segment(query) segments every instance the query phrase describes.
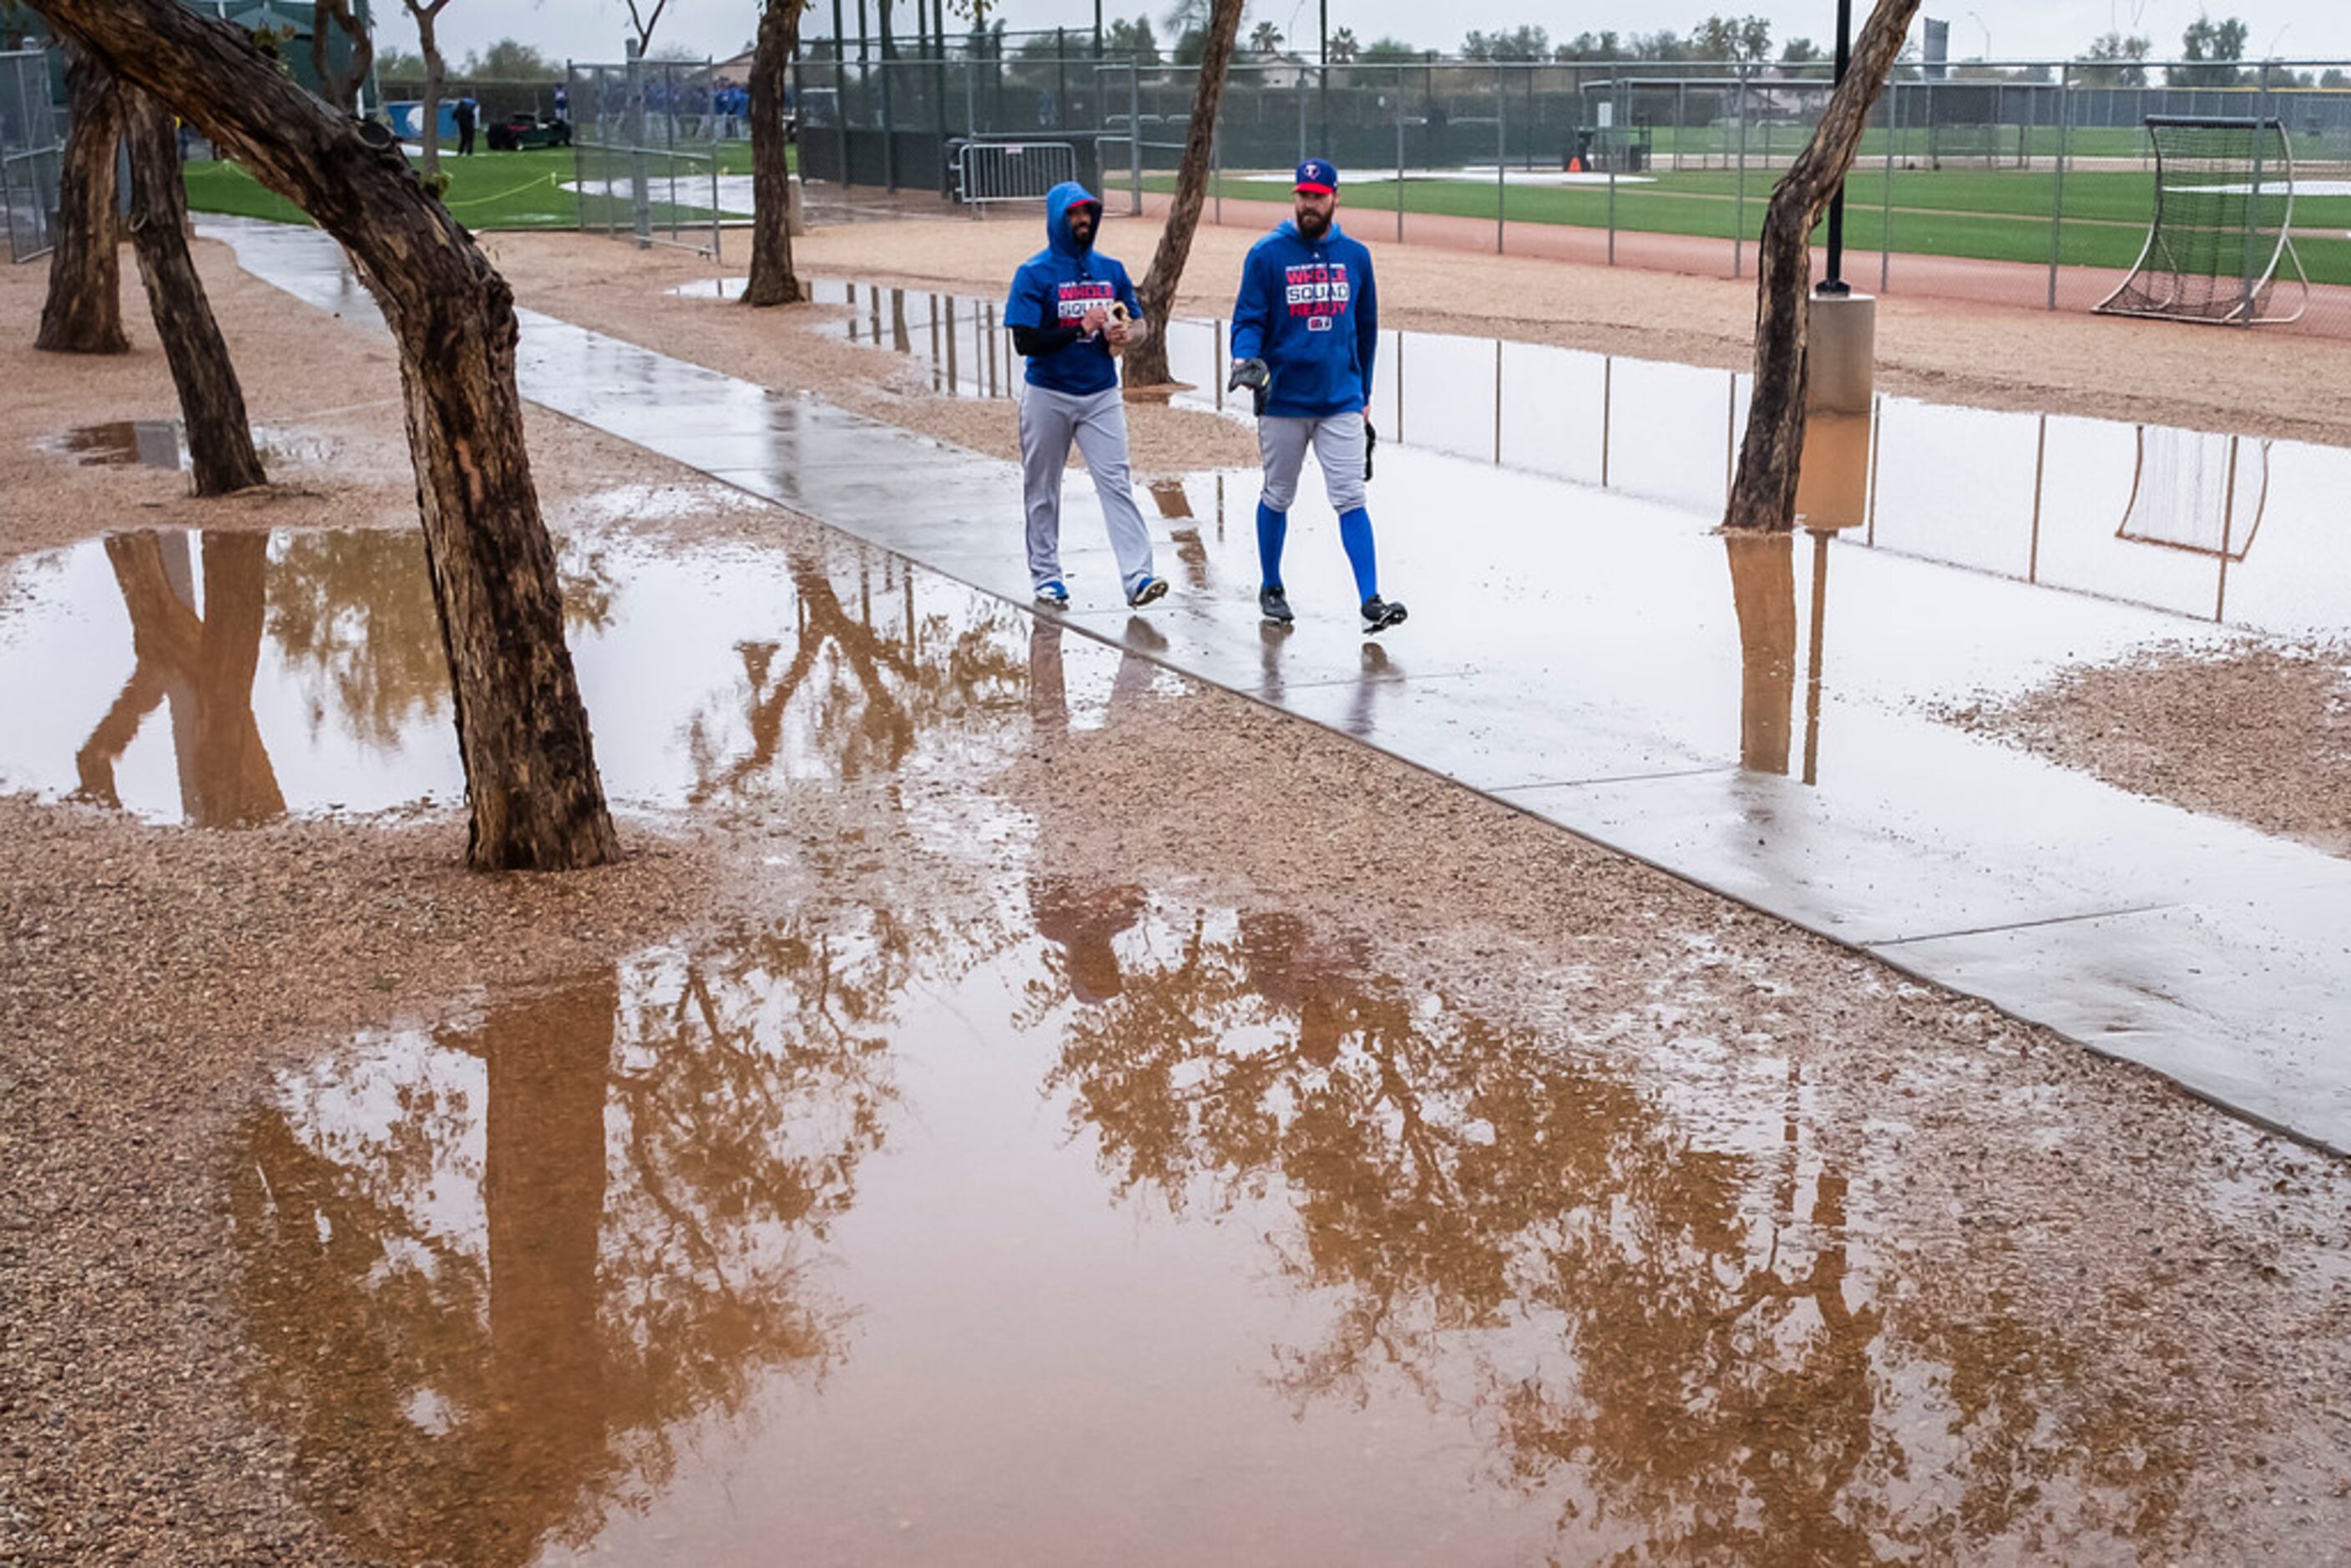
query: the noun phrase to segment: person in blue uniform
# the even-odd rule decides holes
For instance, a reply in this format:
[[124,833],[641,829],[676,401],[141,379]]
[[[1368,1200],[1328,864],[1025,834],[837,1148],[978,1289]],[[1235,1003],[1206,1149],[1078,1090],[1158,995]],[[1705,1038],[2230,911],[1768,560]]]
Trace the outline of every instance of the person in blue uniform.
[[1114,351],[1124,348],[1145,329],[1140,303],[1123,264],[1093,248],[1102,204],[1076,182],[1056,185],[1047,195],[1047,247],[1025,261],[1015,274],[1004,314],[1016,351],[1027,359],[1019,414],[1029,564],[1036,598],[1056,607],[1070,601],[1059,554],[1061,499],[1069,451],[1074,442],[1092,478],[1128,605],[1140,607],[1165,595],[1167,584],[1154,574],[1151,541],[1130,485],[1126,423]]
[[1325,159],[1309,159],[1295,171],[1293,216],[1256,244],[1248,255],[1231,322],[1231,383],[1257,393],[1263,486],[1256,519],[1261,568],[1260,611],[1267,621],[1285,626],[1293,620],[1281,573],[1283,547],[1304,457],[1313,452],[1351,564],[1364,632],[1376,633],[1406,619],[1405,605],[1380,596],[1374,535],[1365,500],[1370,404],[1377,340],[1376,291],[1370,253],[1337,225],[1338,173]]

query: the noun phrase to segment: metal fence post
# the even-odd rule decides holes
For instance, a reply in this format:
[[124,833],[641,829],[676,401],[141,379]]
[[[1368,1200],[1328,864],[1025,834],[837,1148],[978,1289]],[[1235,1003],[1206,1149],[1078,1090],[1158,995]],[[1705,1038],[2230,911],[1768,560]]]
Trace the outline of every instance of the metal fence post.
[[627,105],[623,118],[629,141],[633,232],[640,248],[649,248],[651,241],[650,208],[645,147],[645,99],[643,64],[638,41],[632,38],[625,41]]
[[2256,265],[2255,250],[2259,240],[2260,210],[2264,173],[2264,141],[2269,115],[2268,64],[2262,64],[2256,90],[2252,173],[2241,260],[2243,301],[2238,324],[2249,329],[2256,319],[2254,290],[2261,269]]
[[1503,68],[1499,64],[1494,69],[1497,177],[1497,255],[1504,254],[1505,248],[1507,145],[1506,133],[1506,113],[1507,95]]
[[844,191],[852,183],[851,161],[850,98],[847,87],[844,53],[836,38],[833,64],[835,110],[840,165],[840,181]]
[[[1614,267],[1616,261],[1616,205],[1618,165],[1624,157],[1621,152],[1608,157],[1607,216],[1607,265]],[[1620,147],[1632,146],[1628,98],[1624,93],[1620,78],[1612,74],[1608,92],[1612,119],[1620,122],[1620,134],[1626,139],[1619,143]]]
[[1734,278],[1743,277],[1744,200],[1746,176],[1747,119],[1746,115],[1747,68],[1742,64],[1738,67],[1738,88],[1735,111],[1738,128],[1738,165],[1736,187],[1734,229]]
[[1214,207],[1213,224],[1221,227],[1221,191],[1222,105],[1220,101],[1218,120],[1211,130],[1210,162],[1211,190]]
[[1127,68],[1130,84],[1130,102],[1129,123],[1131,193],[1130,215],[1142,214],[1142,181],[1143,173],[1140,105],[1139,64],[1130,57]]
[[1903,84],[1894,83],[1888,85],[1886,99],[1887,120],[1885,142],[1884,198],[1881,228],[1879,292],[1884,295],[1890,287],[1890,257],[1893,248],[1895,170],[1898,160],[1902,120],[1901,110]]
[[2053,175],[2047,309],[2053,313],[2058,307],[2064,172],[2070,149],[2070,133],[2073,118],[2070,64],[2061,71],[2058,118],[2058,143]]
[[892,61],[886,55],[879,65],[881,93],[881,126],[883,137],[884,183],[886,192],[894,195],[898,187],[898,174],[894,132]]
[[1395,186],[1395,237],[1398,244],[1405,240],[1405,89],[1406,76],[1405,68],[1399,67],[1396,71],[1395,116],[1396,177]]

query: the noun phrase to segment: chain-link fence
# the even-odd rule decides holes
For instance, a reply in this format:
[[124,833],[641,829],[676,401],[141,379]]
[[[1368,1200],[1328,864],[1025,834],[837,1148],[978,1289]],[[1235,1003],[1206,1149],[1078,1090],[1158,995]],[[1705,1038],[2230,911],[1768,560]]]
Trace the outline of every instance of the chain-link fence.
[[51,66],[45,51],[30,50],[0,53],[0,204],[5,204],[10,260],[19,264],[47,254],[54,245],[63,142],[62,123],[53,106]]
[[[1236,61],[1216,129],[1213,222],[1270,224],[1287,201],[1287,172],[1306,155],[1329,156],[1342,167],[1350,226],[1360,235],[1746,277],[1772,183],[1806,144],[1832,91],[1828,67],[1730,63],[1499,65],[1453,60],[1320,66],[1261,56]],[[2246,171],[2270,187],[2292,180],[2289,237],[2312,288],[2300,329],[2351,337],[2351,63],[2294,61],[2251,65],[2027,62],[1930,68],[1905,62],[1873,111],[1847,189],[1845,276],[1862,286],[2062,309],[2092,309],[2116,288],[2147,245],[2158,197],[2147,120],[2176,116],[2282,124],[2292,144],[2293,170]],[[816,180],[944,193],[961,141],[1050,137],[1079,148],[1081,180],[1125,195],[1131,211],[1172,190],[1196,86],[1194,69],[1092,57],[953,47],[925,58],[863,59],[804,59],[796,78],[804,172]]]
[[634,239],[639,246],[674,245],[716,258],[721,255],[725,222],[750,214],[749,178],[726,174],[721,145],[739,140],[744,119],[732,113],[731,97],[709,63],[631,61],[620,65],[571,64],[565,83],[580,229]]

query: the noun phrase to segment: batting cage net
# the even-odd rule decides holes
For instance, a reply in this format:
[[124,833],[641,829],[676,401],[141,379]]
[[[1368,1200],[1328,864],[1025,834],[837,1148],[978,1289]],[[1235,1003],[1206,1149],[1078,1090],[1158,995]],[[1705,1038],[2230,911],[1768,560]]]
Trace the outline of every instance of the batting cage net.
[[2146,122],[2154,151],[2156,188],[2153,220],[2140,256],[2126,281],[2096,308],[2110,313],[2244,325],[2297,320],[2308,306],[2309,286],[2291,241],[2294,185],[2291,150],[2283,124],[2273,118],[2148,118]]

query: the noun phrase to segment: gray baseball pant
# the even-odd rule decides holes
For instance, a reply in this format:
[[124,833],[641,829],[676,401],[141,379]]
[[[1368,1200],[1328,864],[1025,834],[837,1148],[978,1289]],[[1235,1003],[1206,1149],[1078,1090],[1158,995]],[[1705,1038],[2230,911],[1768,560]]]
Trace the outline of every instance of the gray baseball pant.
[[1061,500],[1069,451],[1073,440],[1092,479],[1124,591],[1130,596],[1153,570],[1153,553],[1147,528],[1131,491],[1123,399],[1118,388],[1083,396],[1062,393],[1031,384],[1023,385],[1019,417],[1026,515],[1027,553],[1034,589],[1062,579],[1059,555]]
[[1295,498],[1303,461],[1310,445],[1313,451],[1333,512],[1343,515],[1366,504],[1364,419],[1359,412],[1320,417],[1261,416],[1257,423],[1264,477],[1260,499],[1273,511],[1287,513]]

